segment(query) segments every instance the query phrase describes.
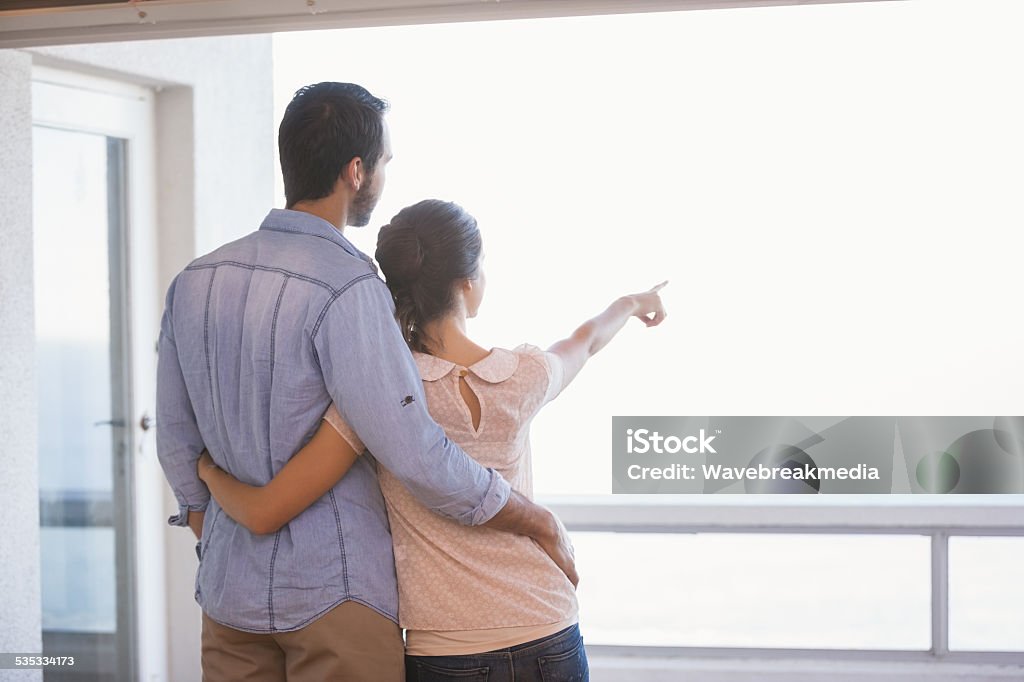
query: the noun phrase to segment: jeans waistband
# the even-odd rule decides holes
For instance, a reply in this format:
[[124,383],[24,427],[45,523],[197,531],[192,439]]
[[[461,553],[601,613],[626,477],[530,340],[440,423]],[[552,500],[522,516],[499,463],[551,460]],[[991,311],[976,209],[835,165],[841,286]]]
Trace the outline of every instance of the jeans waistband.
[[579,627],[577,622],[562,630],[546,637],[510,647],[504,651],[514,654],[517,654],[525,652],[538,647],[547,647],[560,644],[565,641],[579,637]]

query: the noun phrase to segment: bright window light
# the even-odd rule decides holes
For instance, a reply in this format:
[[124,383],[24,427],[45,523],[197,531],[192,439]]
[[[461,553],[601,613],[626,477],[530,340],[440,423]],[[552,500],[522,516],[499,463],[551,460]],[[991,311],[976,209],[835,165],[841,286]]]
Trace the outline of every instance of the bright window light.
[[997,651],[1024,651],[1024,547],[1024,537],[954,537],[949,540],[950,581],[950,648],[956,650]]
[[666,646],[879,649],[927,650],[930,645],[929,539],[916,536],[880,536],[703,534],[699,535],[578,533],[572,535],[580,572],[581,625],[590,644]]
[[533,433],[537,493],[609,493],[611,419],[615,414],[1019,414],[1023,324],[1019,309],[1024,183],[1024,92],[1018,86],[1024,47],[1019,35],[1024,4],[1013,0],[934,1],[821,5],[304,32],[274,36],[276,117],[299,86],[322,80],[356,81],[389,100],[395,159],[371,227],[346,232],[371,255],[377,231],[399,208],[429,196],[457,201],[477,217],[484,232],[489,284],[486,302],[469,330],[485,345],[551,344],[618,296],[670,279],[665,298],[671,317],[655,331],[633,323],[536,422]]

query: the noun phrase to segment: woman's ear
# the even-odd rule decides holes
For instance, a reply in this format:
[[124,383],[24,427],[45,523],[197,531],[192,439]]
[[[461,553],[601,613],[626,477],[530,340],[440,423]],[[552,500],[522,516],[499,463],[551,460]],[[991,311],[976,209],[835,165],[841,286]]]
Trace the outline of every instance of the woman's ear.
[[464,279],[454,282],[454,291],[457,305],[465,307],[472,297],[474,289],[474,283],[469,279]]

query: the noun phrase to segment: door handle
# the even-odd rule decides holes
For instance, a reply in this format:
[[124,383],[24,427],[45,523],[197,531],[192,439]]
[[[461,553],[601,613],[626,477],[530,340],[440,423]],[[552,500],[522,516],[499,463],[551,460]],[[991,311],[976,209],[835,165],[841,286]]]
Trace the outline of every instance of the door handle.
[[109,425],[116,427],[122,427],[126,426],[125,421],[120,419],[113,419],[109,420],[94,422],[93,426]]

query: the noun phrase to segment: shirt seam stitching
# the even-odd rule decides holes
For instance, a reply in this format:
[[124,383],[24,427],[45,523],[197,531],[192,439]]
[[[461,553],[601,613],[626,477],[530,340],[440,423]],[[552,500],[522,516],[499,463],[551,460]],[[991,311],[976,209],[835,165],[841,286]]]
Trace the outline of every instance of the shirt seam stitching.
[[217,269],[212,269],[205,302],[204,317],[204,353],[205,357],[211,405],[211,410],[215,411],[214,390],[212,376],[212,369],[210,355],[209,323],[210,311],[210,305],[212,297],[212,291]]
[[342,570],[344,589],[346,595],[350,594],[350,589],[347,560],[344,544],[342,527],[340,521],[340,515],[334,491],[332,488],[330,495],[337,528],[340,557],[342,564]]
[[273,386],[273,381],[276,357],[276,332],[278,316],[285,290],[290,278],[286,275],[280,289],[277,299],[272,320],[270,343],[270,382]]
[[271,556],[269,569],[268,590],[268,611],[270,631],[276,631],[275,624],[275,616],[273,604],[273,589],[274,571],[281,533],[280,528],[275,534],[275,540],[273,550]]
[[[279,273],[286,276],[302,280],[320,286],[335,295],[340,291],[344,291],[345,286],[339,291],[327,283],[312,277],[281,268],[253,264],[249,264],[231,260],[223,260],[211,263],[195,264],[191,264],[184,269],[187,271],[193,271],[207,269],[213,269],[215,272],[218,267],[226,265],[239,267],[245,269]],[[364,276],[359,276],[357,280]]]
[[343,294],[356,284],[367,279],[380,279],[375,273],[370,272],[360,276],[352,280],[339,290],[334,293],[324,306],[319,315],[310,336],[313,354],[318,365],[320,364],[320,360],[315,341],[320,328],[330,306]]

